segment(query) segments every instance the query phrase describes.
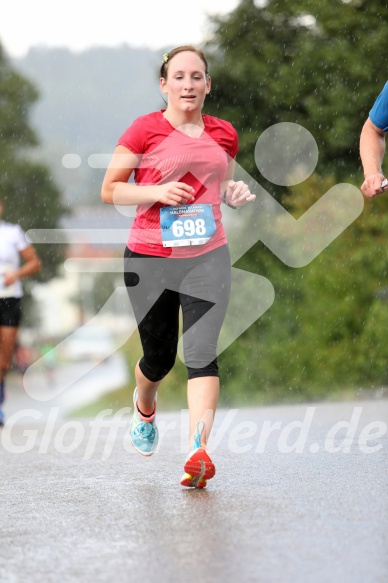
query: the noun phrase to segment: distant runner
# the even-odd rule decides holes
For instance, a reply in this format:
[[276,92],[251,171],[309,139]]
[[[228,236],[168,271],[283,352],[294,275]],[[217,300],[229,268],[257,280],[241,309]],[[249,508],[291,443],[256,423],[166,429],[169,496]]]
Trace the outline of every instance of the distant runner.
[[[4,414],[2,408],[5,398],[5,377],[10,368],[21,318],[21,298],[23,294],[21,279],[37,272],[41,269],[41,264],[35,250],[19,225],[9,223],[1,220],[4,208],[0,198],[0,425],[4,425]],[[22,264],[19,263],[22,258]]]

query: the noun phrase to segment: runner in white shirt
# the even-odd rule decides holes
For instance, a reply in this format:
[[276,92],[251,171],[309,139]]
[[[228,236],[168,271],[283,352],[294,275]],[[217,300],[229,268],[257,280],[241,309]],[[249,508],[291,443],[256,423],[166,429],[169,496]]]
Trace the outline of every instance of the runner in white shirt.
[[23,294],[21,279],[40,270],[41,264],[35,250],[19,225],[8,223],[1,220],[3,209],[3,204],[0,198],[0,425],[4,425],[4,418],[2,407],[5,397],[5,376],[10,368],[21,316],[21,298]]

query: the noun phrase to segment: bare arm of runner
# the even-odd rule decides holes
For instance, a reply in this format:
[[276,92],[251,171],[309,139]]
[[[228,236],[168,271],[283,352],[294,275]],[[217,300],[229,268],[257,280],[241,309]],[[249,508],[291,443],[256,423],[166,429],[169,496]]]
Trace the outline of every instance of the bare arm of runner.
[[33,246],[29,246],[20,252],[20,254],[23,258],[24,262],[17,270],[4,273],[4,277],[3,282],[5,286],[12,285],[17,280],[33,274],[41,270],[41,263],[39,259]]
[[360,154],[364,172],[365,179],[360,189],[366,197],[372,197],[382,193],[384,190],[382,183],[385,178],[382,172],[382,163],[385,152],[385,132],[373,124],[369,118],[368,118],[363,127],[360,138]]
[[152,204],[158,202],[171,206],[178,206],[194,200],[193,194],[195,190],[190,186],[181,182],[173,181],[165,184],[157,185],[147,185],[143,186],[129,183],[127,182],[137,166],[139,161],[139,157],[123,146],[119,145],[116,148],[111,161],[104,178],[101,191],[101,195],[103,202],[110,204],[125,205]]

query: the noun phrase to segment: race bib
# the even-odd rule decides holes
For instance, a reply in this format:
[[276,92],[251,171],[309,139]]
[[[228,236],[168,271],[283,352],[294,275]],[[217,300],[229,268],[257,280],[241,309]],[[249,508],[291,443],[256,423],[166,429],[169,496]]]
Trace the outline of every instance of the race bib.
[[216,225],[211,204],[192,204],[178,207],[174,206],[160,208],[160,221],[163,247],[174,247],[196,245],[202,245],[209,241],[216,231]]

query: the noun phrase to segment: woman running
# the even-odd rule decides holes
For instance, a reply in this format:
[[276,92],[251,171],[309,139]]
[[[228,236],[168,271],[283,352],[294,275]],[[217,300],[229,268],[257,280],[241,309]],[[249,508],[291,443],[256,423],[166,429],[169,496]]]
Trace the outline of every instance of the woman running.
[[41,269],[40,261],[33,247],[27,239],[25,234],[19,225],[6,222],[1,220],[3,212],[3,204],[0,198],[0,425],[4,425],[4,415],[2,408],[5,398],[5,377],[10,368],[21,318],[21,298],[23,294],[21,279],[37,272]]
[[[217,361],[217,341],[229,301],[231,274],[230,254],[221,218],[221,201],[236,209],[256,198],[242,181],[233,181],[234,160],[238,149],[238,135],[231,123],[200,112],[211,87],[207,61],[202,51],[192,46],[180,46],[164,55],[160,71],[160,89],[168,98],[166,109],[138,117],[120,138],[102,185],[102,200],[107,204],[136,205],[136,216],[131,228],[124,256],[126,285],[142,342],[143,355],[135,368],[134,412],[130,429],[131,442],[142,455],[152,455],[158,443],[158,432],[155,419],[157,390],[161,381],[174,366],[178,345],[179,312],[182,311],[184,358],[188,373],[187,391],[190,422],[190,452],[184,464],[183,486],[202,488],[215,473],[215,466],[206,449],[219,397],[219,375]],[[134,172],[134,183],[127,182]]]

